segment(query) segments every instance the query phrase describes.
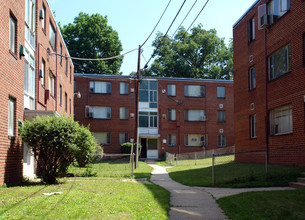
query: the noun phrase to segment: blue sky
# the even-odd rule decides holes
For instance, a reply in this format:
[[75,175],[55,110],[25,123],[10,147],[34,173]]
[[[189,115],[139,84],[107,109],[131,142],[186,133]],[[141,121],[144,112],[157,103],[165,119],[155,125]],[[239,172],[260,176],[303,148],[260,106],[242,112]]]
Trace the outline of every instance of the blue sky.
[[[98,13],[108,18],[108,25],[118,32],[121,41],[123,46],[123,53],[136,48],[144,42],[159,19],[169,0],[85,0],[48,0],[52,10],[55,11],[56,21],[64,25],[72,22],[79,12],[84,12],[89,14]],[[203,28],[208,30],[214,28],[216,29],[219,37],[224,38],[227,43],[232,36],[232,26],[256,0],[210,0],[206,7],[193,25],[197,26],[200,22],[203,26]],[[172,0],[167,11],[156,30],[165,33],[175,16],[184,0]],[[126,76],[137,69],[137,50],[124,57],[123,63],[120,71]],[[195,1],[196,0],[187,0],[177,19],[169,32],[170,37],[173,34]],[[198,0],[192,11],[182,25],[187,28],[195,18],[207,0]],[[143,54],[147,61],[153,52],[152,42],[157,32],[155,32],[143,48]],[[141,68],[146,64],[145,60],[141,56]]]

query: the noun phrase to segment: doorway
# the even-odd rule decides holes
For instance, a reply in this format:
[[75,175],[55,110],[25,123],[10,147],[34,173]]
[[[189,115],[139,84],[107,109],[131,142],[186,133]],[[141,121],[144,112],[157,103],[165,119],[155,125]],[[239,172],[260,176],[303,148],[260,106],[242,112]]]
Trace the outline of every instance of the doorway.
[[141,158],[154,159],[158,159],[158,139],[156,138],[141,138],[141,143],[142,147],[141,154]]

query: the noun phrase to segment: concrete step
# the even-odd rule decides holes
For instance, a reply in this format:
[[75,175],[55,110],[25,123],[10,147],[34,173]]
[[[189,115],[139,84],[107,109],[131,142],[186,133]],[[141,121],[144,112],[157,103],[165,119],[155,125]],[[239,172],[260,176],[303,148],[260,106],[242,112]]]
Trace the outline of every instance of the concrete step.
[[155,164],[156,160],[152,159],[145,159],[145,162],[148,164]]
[[305,183],[295,182],[290,182],[289,185],[291,187],[299,189],[305,189]]
[[297,182],[301,183],[305,183],[305,178],[299,178],[298,177]]

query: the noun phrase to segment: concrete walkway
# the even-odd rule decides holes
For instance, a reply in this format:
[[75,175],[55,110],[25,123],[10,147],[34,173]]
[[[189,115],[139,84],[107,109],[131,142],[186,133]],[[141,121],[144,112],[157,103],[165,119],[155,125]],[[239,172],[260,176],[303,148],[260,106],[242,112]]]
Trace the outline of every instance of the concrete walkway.
[[170,192],[170,203],[169,220],[180,220],[205,219],[229,219],[223,212],[216,202],[215,199],[236,194],[243,193],[241,192],[258,191],[285,190],[290,190],[295,188],[285,187],[257,188],[244,188],[240,189],[222,188],[200,187],[191,187],[183,185],[172,180],[167,173],[166,168],[153,164],[148,164],[155,169],[152,172],[151,181],[160,186],[166,189]]

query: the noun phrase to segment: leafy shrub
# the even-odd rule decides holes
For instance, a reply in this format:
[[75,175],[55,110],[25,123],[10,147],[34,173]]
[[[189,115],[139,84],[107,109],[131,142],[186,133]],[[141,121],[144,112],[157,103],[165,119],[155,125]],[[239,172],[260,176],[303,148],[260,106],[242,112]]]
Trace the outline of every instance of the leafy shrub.
[[[131,150],[133,143],[127,142],[125,144],[124,142],[121,146],[121,153],[124,154],[130,154],[131,152]],[[141,144],[138,145],[138,150],[140,156],[141,148],[142,148]],[[135,150],[136,146],[134,146],[133,151],[134,154],[135,152]]]
[[[81,126],[71,118],[54,116],[52,117],[47,116],[45,117],[37,117],[32,121],[25,121],[20,129],[22,138],[32,149],[38,162],[38,170],[43,182],[50,184],[55,183],[57,178],[62,174],[66,173],[69,166],[74,160],[76,156],[81,163],[86,163],[92,148],[95,145],[90,136],[88,129]],[[84,149],[84,153],[79,153]]]

